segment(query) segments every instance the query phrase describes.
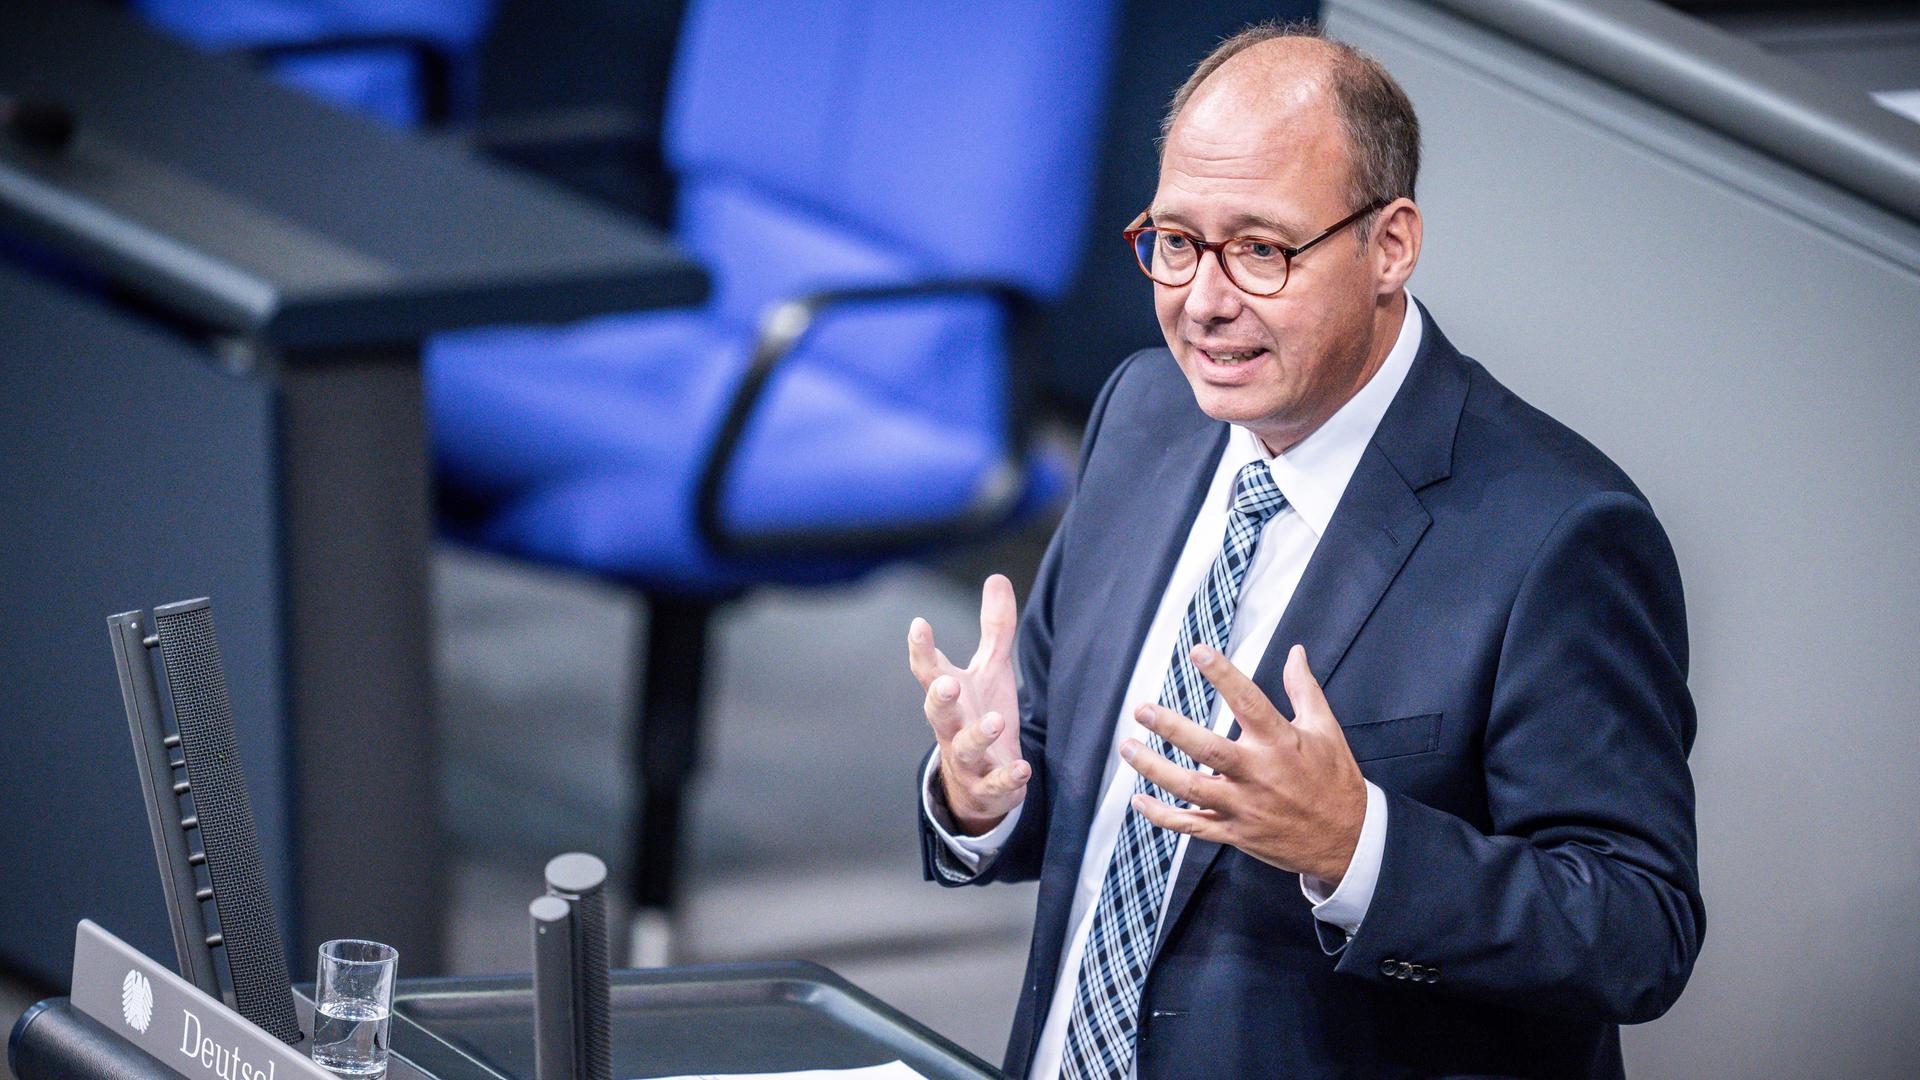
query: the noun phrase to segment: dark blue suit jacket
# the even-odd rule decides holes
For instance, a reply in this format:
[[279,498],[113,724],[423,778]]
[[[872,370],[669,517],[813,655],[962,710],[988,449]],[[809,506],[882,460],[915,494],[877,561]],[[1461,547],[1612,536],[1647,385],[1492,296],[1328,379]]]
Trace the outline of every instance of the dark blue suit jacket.
[[[1389,814],[1381,872],[1365,923],[1353,938],[1314,920],[1295,876],[1213,843],[1192,842],[1176,882],[1144,993],[1137,1060],[1143,1077],[1622,1076],[1617,1025],[1657,1018],[1681,993],[1698,951],[1705,919],[1697,882],[1693,789],[1686,759],[1695,732],[1681,586],[1671,548],[1644,496],[1599,450],[1517,397],[1447,342],[1429,316],[1417,359],[1361,460],[1253,678],[1288,713],[1280,672],[1289,645],[1302,642],[1364,774],[1386,792]],[[1151,349],[1126,361],[1103,390],[1086,434],[1080,486],[1027,598],[1019,639],[1024,754],[1034,768],[1024,814],[1000,857],[971,881],[1041,880],[1034,938],[1005,1068],[1024,1075],[1053,993],[1073,894],[1116,717],[1136,654],[1224,443],[1227,427],[1203,415],[1169,352]],[[950,883],[963,876],[923,823],[928,877]]]

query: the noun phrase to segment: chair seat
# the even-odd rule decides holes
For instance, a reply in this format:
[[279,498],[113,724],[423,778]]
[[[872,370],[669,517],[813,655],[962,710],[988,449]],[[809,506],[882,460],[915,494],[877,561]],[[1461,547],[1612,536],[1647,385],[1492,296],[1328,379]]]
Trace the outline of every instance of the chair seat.
[[[679,593],[724,593],[761,581],[815,582],[853,577],[875,564],[862,558],[720,559],[706,550],[694,520],[699,461],[748,362],[752,330],[698,312],[618,316],[566,328],[504,328],[444,335],[430,342],[425,357],[428,404],[441,483],[464,512],[454,532],[488,549],[614,576]],[[728,523],[746,530],[938,521],[966,508],[994,478],[1001,448],[978,421],[914,408],[822,355],[874,334],[832,333],[782,367],[749,429],[722,503]],[[1063,463],[1042,456],[1030,464],[1029,501],[1049,500],[1065,486]],[[999,342],[974,333],[949,336],[947,358],[958,370],[988,366],[950,351],[955,348],[998,349]]]

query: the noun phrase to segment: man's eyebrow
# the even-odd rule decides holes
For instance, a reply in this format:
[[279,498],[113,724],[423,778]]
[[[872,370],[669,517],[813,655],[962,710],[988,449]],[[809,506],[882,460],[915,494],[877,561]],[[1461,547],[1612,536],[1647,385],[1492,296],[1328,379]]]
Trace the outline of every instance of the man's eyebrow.
[[[1295,239],[1303,235],[1304,231],[1299,226],[1257,214],[1243,213],[1229,217],[1230,231],[1229,235],[1236,236],[1250,233],[1270,234],[1280,239]],[[1173,226],[1189,231],[1195,231],[1190,223],[1176,211],[1155,208],[1149,210],[1148,219],[1154,223]]]

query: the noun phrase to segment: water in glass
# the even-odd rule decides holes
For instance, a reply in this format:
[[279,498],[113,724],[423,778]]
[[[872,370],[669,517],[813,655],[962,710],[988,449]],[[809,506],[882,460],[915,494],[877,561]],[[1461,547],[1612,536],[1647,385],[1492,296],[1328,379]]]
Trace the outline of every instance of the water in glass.
[[390,1009],[371,1001],[343,999],[324,1003],[315,1013],[315,1028],[312,1046],[312,1057],[317,1063],[335,1073],[358,1078],[376,1077],[385,1074],[388,1065]]

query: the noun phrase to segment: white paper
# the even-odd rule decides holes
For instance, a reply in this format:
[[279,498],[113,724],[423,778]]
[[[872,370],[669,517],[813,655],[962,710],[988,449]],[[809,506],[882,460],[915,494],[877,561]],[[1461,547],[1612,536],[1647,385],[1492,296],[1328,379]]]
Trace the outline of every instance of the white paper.
[[813,1070],[773,1073],[737,1074],[704,1073],[670,1078],[659,1078],[659,1080],[926,1080],[924,1075],[897,1060],[885,1064],[861,1068],[828,1070]]

